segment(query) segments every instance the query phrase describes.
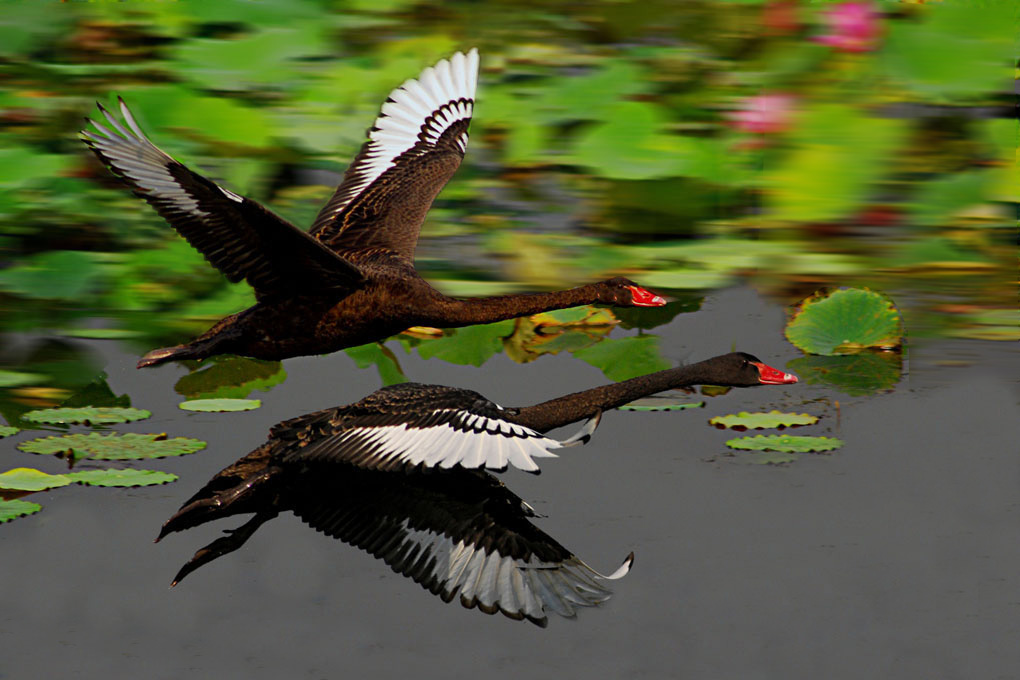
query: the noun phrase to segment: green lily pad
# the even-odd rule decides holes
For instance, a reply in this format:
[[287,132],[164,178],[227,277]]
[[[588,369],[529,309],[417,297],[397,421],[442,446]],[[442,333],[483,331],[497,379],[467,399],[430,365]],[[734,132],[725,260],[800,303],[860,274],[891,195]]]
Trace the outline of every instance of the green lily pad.
[[606,339],[574,352],[573,356],[600,369],[607,378],[616,381],[624,380],[669,368],[671,364],[660,355],[658,336],[648,335],[639,335],[615,339]]
[[770,429],[795,426],[811,425],[818,421],[818,417],[807,414],[785,413],[774,410],[767,413],[761,412],[750,413],[744,412],[711,418],[708,423],[723,428]]
[[620,407],[619,410],[632,411],[671,411],[701,408],[705,406],[705,402],[681,402],[673,397],[645,397],[647,398],[638,399]]
[[181,402],[178,406],[183,410],[201,412],[230,412],[254,410],[261,406],[261,400],[257,399],[244,399],[221,398],[217,399],[198,399]]
[[364,345],[347,349],[343,351],[354,360],[359,369],[363,369],[373,365],[376,366],[384,386],[408,382],[396,357],[390,349],[381,343],[372,343]]
[[14,500],[0,500],[0,523],[3,523],[38,512],[42,509],[42,506],[36,503],[16,499]]
[[173,474],[154,470],[120,469],[106,469],[104,470],[91,470],[74,472],[63,475],[71,482],[93,486],[116,487],[133,487],[157,485],[170,483],[177,480],[178,476]]
[[8,426],[0,426],[0,438],[1,438],[13,435],[20,431],[20,429],[16,427]]
[[893,389],[899,380],[902,370],[900,353],[866,353],[844,356],[806,356],[790,361],[787,368],[796,373],[802,382],[809,384],[825,384],[851,396],[864,396],[883,390]]
[[83,407],[79,408],[57,408],[36,410],[25,413],[22,418],[27,421],[46,424],[74,424],[79,423],[93,425],[121,423],[145,419],[151,417],[151,412],[146,410],[128,407]]
[[423,341],[418,347],[419,355],[424,359],[437,358],[455,364],[480,366],[492,356],[503,349],[503,341],[514,332],[514,320],[506,320],[490,324],[470,326],[446,332],[442,337]]
[[37,384],[45,382],[49,380],[48,376],[38,374],[16,371],[4,370],[0,370],[0,388],[15,387],[24,385]]
[[0,474],[0,489],[26,491],[39,491],[69,485],[70,481],[63,474],[51,475],[32,468],[16,468]]
[[742,437],[727,441],[726,445],[731,448],[743,450],[777,451],[787,453],[828,452],[842,447],[843,441],[836,438],[808,436],[774,435],[759,435],[752,437]]
[[189,399],[246,398],[255,390],[267,392],[274,386],[285,381],[287,374],[280,361],[268,361],[235,356],[218,356],[202,364],[199,369],[180,378],[174,386],[176,392]]
[[200,440],[180,437],[169,438],[164,434],[112,433],[108,434],[90,433],[39,438],[19,444],[18,449],[30,453],[56,455],[68,455],[78,458],[88,458],[104,460],[128,460],[187,455],[205,448],[206,443]]
[[827,356],[854,353],[867,348],[894,348],[900,346],[902,339],[902,322],[899,314],[892,302],[881,294],[865,289],[841,289],[828,294],[817,295],[804,301],[786,326],[786,336],[790,342],[807,353]]

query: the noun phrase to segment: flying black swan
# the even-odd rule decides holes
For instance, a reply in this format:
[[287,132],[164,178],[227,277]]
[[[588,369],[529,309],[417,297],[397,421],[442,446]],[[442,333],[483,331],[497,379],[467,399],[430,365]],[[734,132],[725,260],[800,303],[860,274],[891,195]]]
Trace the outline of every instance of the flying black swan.
[[[171,533],[237,514],[255,514],[246,524],[201,549],[177,572],[173,585],[204,564],[241,547],[262,524],[288,509],[319,531],[366,550],[448,602],[459,594],[462,605],[546,625],[545,608],[572,617],[575,607],[597,605],[610,596],[605,581],[622,577],[630,569],[633,554],[609,577],[597,573],[525,519],[533,514],[529,506],[480,468],[505,469],[509,464],[537,473],[533,458],[556,456],[553,451],[588,441],[603,412],[655,392],[698,384],[745,386],[793,384],[797,377],[766,365],[751,354],[737,352],[572,394],[528,407],[506,409],[470,390],[412,382],[383,388],[354,404],[319,411],[279,423],[271,429],[268,441],[215,475],[163,525],[156,541]],[[588,423],[575,435],[560,442],[541,433],[588,418]]]
[[[537,473],[535,458],[556,457],[554,451],[588,441],[603,411],[618,407],[643,396],[673,388],[707,384],[743,387],[797,383],[797,377],[769,366],[750,354],[735,352],[704,361],[578,392],[528,407],[504,408],[473,391],[445,386],[407,383],[382,388],[354,404],[313,412],[275,425],[267,442],[215,475],[162,526],[157,542],[170,533],[236,514],[255,513],[255,517],[238,530],[201,550],[179,572],[174,584],[199,566],[240,547],[259,526],[283,509],[292,509],[301,517],[291,479],[308,474],[326,479],[350,468],[381,473],[428,473],[435,476],[481,472],[480,468],[503,470],[509,465]],[[542,433],[586,418],[588,423],[575,435],[559,442]],[[451,593],[464,583],[449,575],[425,587]],[[432,543],[422,551],[422,560],[453,560],[452,553],[441,551]],[[361,546],[353,537],[338,530],[330,534]],[[506,575],[501,572],[494,589],[507,586]],[[499,555],[525,559],[508,549]],[[479,599],[491,608],[494,600]],[[420,579],[432,578],[423,571]],[[567,561],[569,552],[559,556]]]
[[205,358],[217,354],[238,354],[267,360],[326,353],[384,338],[413,326],[462,327],[592,303],[622,306],[663,306],[665,299],[621,277],[562,291],[457,300],[439,293],[415,271],[413,260],[420,229],[434,198],[458,168],[465,153],[477,79],[478,53],[473,50],[440,61],[391,92],[365,143],[307,233],[252,200],[221,187],[189,169],[158,149],[143,133],[125,103],[120,99],[121,121],[99,104],[105,123],[88,120],[96,130],[82,130],[83,140],[112,172],[123,180],[232,283],[245,279],[255,289],[256,305],[221,320],[191,343],[149,351],[137,366],[154,366],[168,361]]

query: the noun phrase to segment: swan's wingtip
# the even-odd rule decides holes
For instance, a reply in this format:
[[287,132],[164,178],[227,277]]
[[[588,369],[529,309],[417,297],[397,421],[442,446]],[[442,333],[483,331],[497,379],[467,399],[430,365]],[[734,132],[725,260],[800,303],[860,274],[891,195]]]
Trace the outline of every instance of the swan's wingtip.
[[633,564],[635,555],[632,550],[627,556],[619,568],[611,574],[601,577],[607,580],[617,580],[628,574]]

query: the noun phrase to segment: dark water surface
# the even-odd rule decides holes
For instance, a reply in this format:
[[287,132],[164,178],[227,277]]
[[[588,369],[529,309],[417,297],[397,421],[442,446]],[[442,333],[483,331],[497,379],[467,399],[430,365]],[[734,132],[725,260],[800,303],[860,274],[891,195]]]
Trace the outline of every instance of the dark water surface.
[[[591,444],[545,462],[539,477],[511,470],[501,478],[545,516],[537,524],[597,570],[610,571],[632,550],[637,561],[608,604],[567,621],[552,615],[547,629],[446,604],[368,555],[310,530],[289,514],[267,524],[238,552],[206,566],[169,591],[170,578],[193,552],[245,518],[230,519],[152,542],[161,523],[212,474],[263,441],[270,424],[304,412],[355,400],[380,387],[375,370],[359,370],[345,354],[285,361],[288,379],[263,396],[263,408],[238,414],[183,413],[172,387],[183,367],[135,371],[136,356],[107,341],[90,344],[104,359],[111,387],[154,413],[151,420],[116,428],[205,438],[210,446],[198,454],[144,465],[180,474],[180,482],[160,487],[120,490],[73,486],[31,496],[44,510],[0,528],[4,564],[0,598],[0,678],[140,677],[458,677],[909,678],[1013,678],[1020,665],[1020,503],[1020,395],[1015,344],[940,340],[912,343],[904,357],[905,375],[892,393],[852,398],[814,384],[734,390],[698,410],[667,413],[608,412]],[[783,311],[744,287],[711,295],[701,310],[655,330],[667,359],[697,360],[737,348],[780,368],[799,354],[781,338]],[[606,382],[600,371],[564,353],[519,366],[500,354],[478,369],[401,355],[409,379],[476,389],[504,405],[523,405]],[[705,424],[713,415],[776,408],[821,415],[820,424],[794,433],[838,436],[847,442],[835,455],[804,456],[790,466],[753,465],[727,455],[724,441],[735,435]],[[4,444],[7,467],[34,466],[57,472],[61,462],[24,454]]]

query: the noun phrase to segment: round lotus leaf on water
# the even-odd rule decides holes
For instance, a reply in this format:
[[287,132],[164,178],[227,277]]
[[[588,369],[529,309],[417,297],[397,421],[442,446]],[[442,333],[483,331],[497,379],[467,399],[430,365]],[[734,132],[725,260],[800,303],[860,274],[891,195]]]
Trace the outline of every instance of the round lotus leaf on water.
[[20,431],[19,428],[10,426],[0,426],[0,438],[1,438],[13,435]]
[[708,423],[721,427],[728,428],[741,427],[749,429],[769,429],[783,427],[810,425],[818,422],[818,417],[807,414],[785,413],[774,410],[767,413],[761,412],[750,413],[744,412],[711,418]]
[[12,500],[0,500],[0,523],[6,522],[35,513],[42,509],[41,505],[34,503],[17,499]]
[[673,397],[648,397],[641,398],[619,407],[620,410],[631,411],[671,411],[701,408],[705,406],[705,402],[681,402]]
[[231,412],[253,410],[261,407],[261,401],[257,399],[215,398],[213,399],[198,399],[181,402],[178,406],[184,410],[200,412]]
[[849,354],[868,348],[898,348],[902,341],[902,322],[899,312],[887,297],[867,289],[841,289],[828,294],[817,295],[802,302],[787,325],[785,333],[789,341],[800,349],[810,354],[827,355]]
[[748,450],[775,451],[787,453],[828,452],[839,448],[843,445],[843,441],[836,438],[808,436],[776,435],[759,435],[752,437],[745,437],[728,440],[725,445],[735,449]]
[[150,470],[124,469],[105,469],[103,470],[91,470],[68,473],[64,475],[70,482],[94,486],[119,487],[134,487],[155,485],[171,483],[179,479],[176,475],[160,471]]
[[25,452],[41,454],[62,454],[80,458],[88,458],[106,460],[127,460],[176,456],[190,454],[205,448],[206,443],[200,440],[180,437],[169,438],[164,434],[111,433],[109,434],[91,433],[40,438],[18,444],[18,448]]
[[75,408],[57,408],[36,410],[25,413],[22,418],[27,421],[46,424],[75,424],[79,423],[92,425],[121,423],[145,419],[151,417],[151,412],[146,410],[128,407],[79,407]]
[[0,474],[0,489],[26,491],[39,491],[69,485],[70,481],[63,474],[51,475],[36,469],[28,468],[16,468]]

